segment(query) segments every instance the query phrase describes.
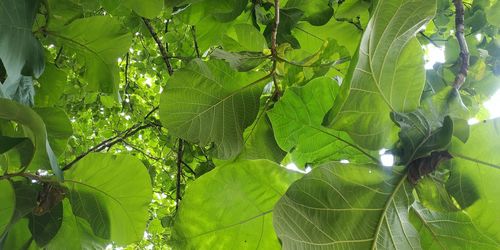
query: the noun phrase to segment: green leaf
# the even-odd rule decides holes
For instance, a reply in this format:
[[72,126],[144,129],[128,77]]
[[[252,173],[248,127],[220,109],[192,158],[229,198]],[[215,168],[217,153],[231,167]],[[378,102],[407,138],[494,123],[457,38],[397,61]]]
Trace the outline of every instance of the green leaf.
[[48,34],[58,38],[61,43],[72,52],[76,54],[79,61],[86,68],[83,77],[88,84],[87,89],[91,91],[101,91],[107,93],[114,93],[118,91],[119,75],[117,64],[117,59],[128,51],[131,45],[132,36],[123,27],[118,19],[107,16],[96,16],[85,18],[77,19],[61,29],[56,31],[47,31]]
[[[149,0],[145,1],[141,0],[126,0],[122,2],[125,6],[126,6],[131,9],[139,15],[146,18],[154,18],[160,15],[163,9],[164,1],[162,0]],[[120,4],[120,1],[116,1],[118,2],[114,4]]]
[[411,112],[419,106],[420,98],[425,82],[425,74],[423,56],[423,52],[415,36],[416,32],[433,17],[436,7],[436,0],[424,1],[402,0],[379,0],[363,36],[356,58],[351,64],[349,72],[341,91],[340,97],[336,99],[334,111],[331,118],[333,127],[347,132],[359,145],[369,149],[377,150],[383,147],[388,147],[396,135],[396,130],[389,116],[390,111],[401,112]]
[[412,226],[408,218],[408,208],[413,202],[412,189],[405,176],[396,171],[387,171],[376,165],[347,165],[336,163],[328,163],[313,170],[291,186],[276,205],[274,211],[274,226],[281,241],[284,249],[329,249],[333,248],[368,249],[415,249],[420,247],[417,232]]
[[[300,48],[301,46],[299,42],[292,33],[292,31],[297,25],[297,24],[301,19],[304,13],[302,10],[295,8],[290,8],[288,9],[280,9],[280,23],[278,27],[277,38],[277,43],[280,44],[285,43],[289,43],[294,48]],[[264,32],[265,37],[270,44],[271,41],[271,35],[274,25],[272,22],[266,28]]]
[[497,14],[500,13],[500,2],[496,1],[487,11],[486,13],[486,17],[489,24],[494,25],[498,27],[500,27],[500,16]]
[[223,49],[230,51],[237,51],[258,52],[262,53],[263,49],[267,49],[267,45],[266,41],[264,37],[254,26],[247,24],[235,24],[227,33],[223,39]]
[[205,249],[222,248],[245,249],[278,249],[280,245],[272,229],[272,218],[273,206],[285,191],[289,184],[299,178],[298,174],[290,172],[274,163],[262,160],[254,161],[240,161],[216,169],[204,175],[191,184],[187,189],[176,218],[172,242],[175,249]]
[[69,137],[73,135],[73,129],[70,121],[64,110],[57,108],[35,108],[34,110],[38,113],[43,120],[47,129],[48,138],[50,145],[52,145],[55,155],[58,156],[62,154],[66,150],[67,144]]
[[24,137],[16,137],[0,136],[0,154],[7,152],[12,149],[23,143],[27,140],[29,140],[28,138]]
[[453,123],[450,117],[445,117],[441,126],[437,127],[432,124],[428,119],[429,116],[425,114],[421,109],[410,113],[391,113],[391,117],[398,126],[402,129],[399,133],[400,143],[400,150],[399,154],[401,158],[402,163],[407,164],[413,160],[423,157],[434,151],[441,150],[448,146],[451,140],[453,133]]
[[28,223],[28,219],[22,219],[15,224],[3,240],[0,242],[2,249],[37,249],[35,243],[29,230]]
[[300,0],[290,0],[286,3],[285,8],[296,8],[304,11],[303,21],[304,19],[313,25],[320,26],[326,24],[330,19],[333,15],[333,9],[329,3],[332,1],[322,0],[318,1]]
[[211,57],[218,59],[224,60],[229,63],[231,67],[239,71],[249,71],[259,66],[267,58],[262,53],[258,52],[228,52],[220,49],[216,49],[212,52]]
[[497,223],[498,213],[497,208],[500,207],[500,189],[498,189],[498,181],[500,177],[500,156],[497,152],[500,147],[500,120],[496,119],[472,126],[470,136],[466,144],[458,140],[454,140],[449,151],[454,156],[453,167],[450,178],[447,184],[447,188],[450,193],[471,217],[475,225],[483,231],[493,239],[500,245],[500,228]]
[[98,236],[107,239],[121,245],[131,243],[142,239],[148,216],[148,205],[151,200],[152,192],[150,178],[147,170],[139,160],[126,155],[112,155],[95,153],[87,156],[74,165],[71,169],[66,172],[66,178],[65,182],[69,189],[69,198],[75,215],[88,221],[94,233]]
[[253,123],[259,109],[259,98],[262,92],[262,88],[266,84],[265,80],[268,76],[262,77],[263,73],[236,73],[227,63],[216,60],[205,62],[198,60],[193,60],[189,65],[176,72],[169,80],[161,96],[160,117],[164,126],[168,128],[170,134],[200,145],[206,145],[212,142],[216,145],[218,158],[229,159],[240,153],[243,147],[243,130]]
[[42,107],[53,106],[57,103],[64,92],[66,86],[67,80],[67,75],[65,71],[59,69],[53,64],[48,63],[43,74],[38,80],[41,85],[35,87],[36,92],[35,99],[35,103],[37,107]]
[[14,214],[16,202],[15,197],[15,193],[11,183],[7,180],[0,180],[0,199],[1,203],[0,204],[0,238],[7,226],[10,222],[12,217]]
[[35,151],[34,156],[28,168],[29,170],[46,169],[51,169],[58,178],[62,179],[62,173],[58,166],[57,159],[52,150],[48,141],[46,127],[41,117],[34,111],[28,107],[9,100],[0,98],[0,117],[2,119],[10,120],[21,124],[32,132],[27,134],[35,146]]
[[273,130],[270,122],[265,114],[263,114],[257,118],[254,124],[246,129],[243,137],[245,138],[245,146],[242,152],[237,159],[267,159],[279,163],[284,158],[285,154],[278,145],[274,138]]
[[32,34],[32,28],[39,5],[39,0],[4,0],[0,6],[0,26],[2,31],[0,35],[0,59],[3,63],[8,77],[0,88],[0,97],[13,99],[27,105],[33,105],[34,90],[32,77],[38,78],[42,73],[44,69],[44,53],[41,44]]
[[[45,248],[50,250],[54,249],[55,250],[67,248],[68,249],[100,249],[104,248],[108,244],[105,240],[97,237],[92,233],[92,229],[90,228],[89,223],[78,217],[73,214],[71,203],[67,199],[62,201],[63,211],[62,223],[59,230],[52,240],[49,243]],[[68,241],[69,238],[72,241]]]
[[311,163],[322,162],[330,160],[339,160],[346,159],[352,161],[362,161],[367,162],[371,161],[368,154],[353,143],[346,134],[321,126],[324,117],[333,104],[338,91],[338,85],[333,79],[326,77],[322,77],[313,80],[303,87],[292,87],[286,90],[285,94],[268,114],[272,124],[277,143],[284,150],[292,153],[292,159],[298,166],[303,166],[307,163]]
[[47,245],[55,236],[59,230],[61,226],[63,217],[63,207],[61,203],[58,204],[48,212],[40,216],[35,215],[31,213],[29,224],[30,231],[32,235],[34,240],[39,247],[43,247]]
[[477,228],[465,211],[444,213],[432,211],[424,207],[418,203],[414,203],[410,210],[410,219],[418,231],[422,249],[498,249],[499,244],[486,236]]

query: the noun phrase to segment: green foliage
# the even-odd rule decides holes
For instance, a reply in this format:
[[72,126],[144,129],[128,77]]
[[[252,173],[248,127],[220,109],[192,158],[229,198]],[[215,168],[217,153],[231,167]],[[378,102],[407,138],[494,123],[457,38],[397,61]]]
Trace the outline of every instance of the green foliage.
[[388,1],[380,0],[377,5],[360,43],[359,51],[351,65],[340,95],[336,102],[332,115],[334,128],[348,132],[357,143],[364,147],[375,150],[388,146],[396,132],[394,125],[387,114],[392,111],[399,112],[409,112],[414,110],[418,107],[422,90],[424,86],[425,75],[423,65],[423,55],[419,44],[414,36],[417,31],[431,19],[435,12],[435,1]]
[[[259,249],[368,249],[500,249],[500,227],[497,222],[500,194],[496,185],[500,176],[500,121],[491,117],[491,99],[500,87],[500,2],[496,0],[314,0],[227,0],[124,0],[60,0],[26,1],[3,0],[0,6],[0,244],[0,249],[210,249],[214,248]],[[431,61],[441,50],[445,59],[438,62]],[[463,35],[461,29],[461,4],[464,8]]]
[[167,84],[161,100],[160,113],[163,124],[174,135],[194,143],[198,143],[203,146],[214,141],[216,146],[217,154],[220,158],[227,159],[235,156],[240,153],[243,145],[243,130],[253,123],[258,111],[259,98],[265,79],[269,77],[259,73],[238,73],[230,68],[228,64],[221,61],[212,60],[206,63],[200,60],[193,60],[189,65],[176,73]]
[[175,223],[172,242],[176,249],[203,249],[235,247],[239,249],[273,249],[279,246],[272,224],[273,218],[273,208],[277,200],[282,196],[289,184],[299,178],[299,174],[288,171],[269,161],[261,160],[254,161],[240,161],[216,169],[198,179],[187,191]]

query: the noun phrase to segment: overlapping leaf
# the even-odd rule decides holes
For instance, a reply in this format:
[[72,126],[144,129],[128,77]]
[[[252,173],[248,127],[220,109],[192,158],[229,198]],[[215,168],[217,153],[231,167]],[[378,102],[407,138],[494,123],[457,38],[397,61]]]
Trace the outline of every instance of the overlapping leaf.
[[243,132],[245,128],[253,123],[259,109],[259,100],[263,87],[267,83],[261,78],[263,73],[238,73],[225,62],[214,60],[206,62],[199,60],[194,60],[186,67],[176,72],[169,80],[161,97],[160,112],[161,121],[169,130],[172,135],[177,136],[189,141],[203,145],[214,142],[217,148],[218,157],[227,159],[234,157],[243,149]]
[[8,180],[0,180],[0,200],[2,201],[0,204],[0,236],[3,235],[5,229],[10,222],[15,210],[15,195],[14,190],[11,184]]
[[274,223],[276,231],[283,244],[283,248],[298,249],[325,249],[340,248],[363,249],[407,249],[418,248],[419,244],[416,230],[411,225],[408,219],[408,207],[413,201],[411,194],[411,188],[402,174],[395,172],[386,172],[382,169],[374,165],[347,165],[331,163],[315,169],[292,185],[275,207]]
[[140,161],[132,157],[124,155],[90,154],[80,161],[66,173],[66,178],[65,182],[69,189],[69,198],[71,202],[73,212],[77,217],[87,220],[94,234],[99,237],[110,240],[119,244],[127,244],[142,239],[148,215],[148,205],[151,200],[152,190],[148,171]]
[[117,59],[124,54],[130,47],[132,38],[131,34],[126,31],[118,20],[109,16],[95,16],[91,17],[78,19],[65,26],[59,30],[53,31],[48,31],[49,34],[59,39],[63,45],[77,55],[79,60],[85,67],[83,78],[87,81],[89,90],[113,94],[118,91],[119,75],[117,64]]
[[432,18],[435,12],[436,4],[435,0],[428,1],[410,0],[382,0],[378,2],[364,34],[355,59],[352,63],[345,83],[342,88],[341,96],[337,99],[332,118],[334,128],[348,132],[353,139],[360,145],[367,148],[376,150],[388,145],[394,138],[396,130],[389,117],[390,111],[403,112],[411,112],[418,107],[425,80],[423,53],[419,44],[415,37],[415,33]]
[[406,114],[404,113],[391,113],[391,117],[398,125],[402,129],[399,133],[400,141],[400,153],[401,161],[406,164],[413,160],[424,156],[434,151],[444,149],[450,143],[453,133],[453,123],[450,117],[446,117],[442,123],[442,126],[438,127],[433,126],[430,120],[428,120],[423,111],[419,110]]
[[57,162],[57,159],[53,152],[49,143],[48,144],[47,131],[44,122],[40,116],[34,111],[28,107],[20,104],[16,102],[0,98],[0,118],[16,122],[22,125],[31,131],[31,133],[27,132],[27,136],[31,139],[35,147],[34,155],[28,169],[32,170],[43,169],[51,169],[62,180],[62,174]]
[[175,249],[204,249],[223,248],[246,249],[276,249],[280,247],[272,226],[272,216],[274,203],[281,197],[288,186],[301,175],[290,172],[274,163],[264,160],[240,161],[216,169],[202,176],[189,186],[183,199],[174,225],[173,242]]
[[447,184],[447,188],[460,205],[470,215],[473,220],[475,225],[496,241],[500,247],[500,227],[498,227],[498,207],[500,207],[500,190],[498,187],[498,181],[500,177],[500,156],[497,151],[500,147],[500,119],[488,121],[484,123],[472,126],[469,140],[465,144],[458,140],[454,140],[450,152],[454,157],[452,170],[449,182]]
[[338,85],[334,80],[327,77],[322,77],[309,82],[305,87],[293,87],[288,89],[280,100],[268,114],[272,123],[275,136],[279,146],[284,150],[292,153],[292,160],[298,165],[303,166],[305,163],[322,162],[329,160],[339,160],[346,159],[352,161],[358,161],[369,162],[371,160],[367,153],[352,143],[346,134],[321,126],[324,117],[328,111],[332,106],[338,91]]
[[317,168],[292,185],[287,192],[276,205],[274,212],[274,227],[285,249],[326,249],[339,248],[362,249],[439,249],[451,246],[467,246],[474,249],[494,249],[499,245],[476,227],[466,213],[462,212],[441,213],[428,210],[414,200],[412,187],[405,175],[395,169],[389,170],[373,165],[346,165],[335,163],[330,163]]
[[22,0],[5,0],[0,5],[0,27],[2,31],[0,34],[0,58],[3,63],[8,77],[0,88],[0,97],[13,99],[27,105],[33,105],[34,92],[32,76],[38,78],[42,73],[44,69],[44,54],[40,42],[32,35],[32,28],[39,5],[40,1]]

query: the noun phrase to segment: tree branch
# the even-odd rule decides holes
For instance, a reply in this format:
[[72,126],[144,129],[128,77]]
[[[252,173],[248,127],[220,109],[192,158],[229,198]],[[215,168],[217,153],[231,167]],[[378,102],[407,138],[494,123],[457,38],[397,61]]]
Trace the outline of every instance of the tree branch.
[[[65,165],[62,169],[64,171],[69,170],[76,163],[92,152],[100,152],[110,148],[116,144],[134,135],[138,132],[144,129],[156,126],[156,123],[149,123],[143,124],[143,122],[140,122],[125,130],[112,137],[111,137],[92,147],[85,152],[76,157],[74,160]],[[154,107],[143,119],[145,120],[152,115],[154,111],[158,110],[158,107]]]
[[170,63],[168,54],[166,49],[163,45],[161,41],[151,24],[149,19],[143,18],[142,19],[145,24],[151,35],[155,41],[159,49],[164,62],[166,64],[169,75],[172,75],[173,73],[173,69],[171,64]]
[[194,47],[196,54],[197,58],[201,58],[201,54],[200,53],[198,44],[196,35],[196,31],[195,26],[192,26],[191,29],[192,34],[194,42]]
[[464,23],[464,6],[462,0],[453,0],[455,7],[456,11],[455,18],[455,22],[456,30],[455,34],[459,44],[460,50],[460,57],[459,59],[461,64],[459,70],[453,83],[455,89],[459,90],[465,81],[468,73],[469,61],[470,57],[468,48],[464,33],[465,28]]
[[182,169],[183,159],[182,161],[184,150],[184,142],[183,140],[179,138],[178,142],[177,157],[177,163],[176,186],[176,210],[177,212],[180,202],[181,198],[182,200],[181,193],[181,183]]
[[278,58],[277,47],[277,39],[278,29],[280,21],[280,11],[279,0],[274,0],[274,4],[275,16],[273,29],[271,35],[271,54],[273,63],[271,73],[275,90],[275,91],[274,95],[279,98],[280,95],[281,97],[281,92],[276,77],[276,71]]

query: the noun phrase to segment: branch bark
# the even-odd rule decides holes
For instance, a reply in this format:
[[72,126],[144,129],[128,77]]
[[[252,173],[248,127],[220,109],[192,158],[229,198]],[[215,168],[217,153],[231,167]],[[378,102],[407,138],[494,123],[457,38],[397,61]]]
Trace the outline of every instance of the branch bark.
[[151,24],[150,20],[145,18],[142,18],[143,21],[149,31],[151,35],[155,41],[159,49],[161,55],[167,67],[167,68],[169,75],[172,75],[173,73],[173,68],[171,64],[170,63],[168,54],[167,49],[163,45],[160,39]]
[[274,86],[275,88],[274,95],[277,99],[281,96],[281,92],[277,80],[276,75],[276,71],[278,59],[277,46],[277,37],[280,20],[280,8],[279,4],[280,4],[279,0],[274,0],[274,4],[275,16],[273,29],[271,35],[271,54],[273,62],[271,73],[273,81]]
[[455,7],[456,11],[455,18],[455,22],[456,30],[455,34],[459,44],[460,50],[459,58],[460,62],[460,67],[458,72],[453,83],[455,89],[459,90],[465,81],[468,73],[469,61],[470,58],[468,46],[466,41],[464,32],[465,28],[464,23],[464,6],[462,0],[453,0]]
[[184,150],[184,141],[181,139],[178,140],[177,159],[177,163],[176,186],[176,211],[178,211],[179,203],[180,205],[180,200],[182,199],[181,194],[181,183],[182,169],[183,159],[182,161]]

